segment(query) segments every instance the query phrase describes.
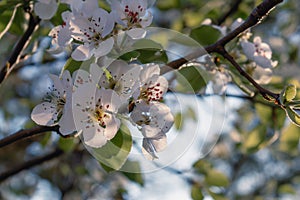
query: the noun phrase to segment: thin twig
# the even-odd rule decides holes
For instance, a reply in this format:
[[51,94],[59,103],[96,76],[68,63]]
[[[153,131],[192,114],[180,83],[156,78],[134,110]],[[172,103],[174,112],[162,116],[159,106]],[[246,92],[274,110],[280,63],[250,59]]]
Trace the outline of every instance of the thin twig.
[[30,17],[29,20],[27,29],[16,45],[10,57],[6,63],[2,68],[0,72],[0,85],[4,80],[10,73],[13,69],[15,65],[18,61],[20,57],[23,50],[25,49],[29,42],[31,36],[37,27],[40,21],[40,18],[35,17],[29,12]]
[[8,145],[20,140],[38,135],[42,133],[44,133],[49,131],[53,131],[60,132],[58,131],[59,127],[57,126],[48,127],[46,126],[38,126],[33,128],[25,130],[21,130],[4,138],[0,140],[0,148]]
[[234,59],[225,49],[221,50],[220,51],[219,53],[226,59],[238,70],[240,74],[246,78],[258,91],[266,100],[271,101],[273,100],[276,104],[279,104],[279,98],[280,94],[274,93],[264,88],[257,83],[250,75],[245,72],[242,68]]
[[0,182],[2,182],[8,178],[22,171],[30,168],[41,164],[46,161],[48,161],[54,158],[58,157],[64,153],[62,150],[58,149],[57,149],[52,152],[41,157],[36,158],[28,161],[16,167],[10,169],[0,174]]

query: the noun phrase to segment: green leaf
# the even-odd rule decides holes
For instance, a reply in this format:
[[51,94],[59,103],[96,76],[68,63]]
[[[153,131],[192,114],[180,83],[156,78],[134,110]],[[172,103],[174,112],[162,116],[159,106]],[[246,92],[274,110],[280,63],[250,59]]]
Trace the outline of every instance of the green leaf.
[[120,59],[125,61],[130,62],[130,61],[138,59],[138,58],[140,55],[141,54],[137,51],[132,51],[128,52],[120,56]]
[[211,171],[212,165],[212,164],[207,161],[203,159],[200,159],[193,164],[193,168],[199,173],[202,174],[206,174],[210,169]]
[[294,188],[291,184],[284,184],[280,186],[278,190],[280,194],[296,194],[296,192]]
[[212,169],[211,170],[210,169],[206,175],[205,180],[205,181],[208,185],[212,186],[223,187],[227,187],[229,185],[229,181],[227,177],[228,176],[225,176],[222,172]]
[[68,70],[69,70],[71,74],[75,71],[79,69],[81,66],[83,62],[81,61],[75,61],[74,59],[70,58],[66,61],[66,63],[63,68],[61,73],[62,75],[63,71]]
[[166,53],[163,49],[162,45],[149,39],[141,39],[134,43],[132,47],[135,51],[139,53],[138,57],[137,57],[140,62],[143,63],[148,63],[153,62],[158,63],[156,62],[167,63],[168,61],[168,57]]
[[291,85],[291,84],[287,86],[282,91],[280,95],[280,103],[283,105],[285,105],[286,102],[289,102],[295,98],[297,93],[297,89],[295,85]]
[[192,187],[191,192],[191,196],[193,200],[200,200],[204,199],[204,196],[202,192],[201,187],[198,186],[200,185],[194,184]]
[[300,110],[298,109],[294,109],[296,108],[292,109],[292,108],[288,106],[286,108],[285,107],[286,113],[289,118],[296,126],[300,126],[300,115],[297,113],[300,113]]
[[297,126],[293,124],[290,124],[288,127],[283,130],[280,139],[280,144],[279,146],[280,150],[289,153],[298,152],[298,147],[300,136],[300,128]]
[[221,34],[221,32],[217,29],[209,25],[201,25],[200,27],[196,28],[191,31],[190,36],[192,38],[201,44],[201,45],[206,46],[214,43],[220,38]]
[[128,159],[122,167],[121,170],[124,175],[130,180],[136,183],[137,183],[142,186],[144,185],[144,182],[143,177],[141,172],[140,163],[136,161],[130,161]]
[[201,68],[193,66],[189,66],[191,67],[184,67],[178,71],[177,78],[178,84],[176,88],[178,91],[186,93],[197,93],[206,86],[208,78],[209,75],[208,75],[206,71],[201,69]]
[[59,148],[63,150],[64,152],[68,153],[73,151],[76,145],[76,141],[75,143],[74,138],[66,138],[60,137],[59,140],[58,144]]
[[104,169],[108,172],[114,171],[115,170],[119,170],[124,164],[130,152],[132,145],[132,138],[129,130],[125,125],[121,125],[121,127],[114,138],[111,140],[107,142],[107,144],[100,148],[87,148],[90,152],[100,163]]

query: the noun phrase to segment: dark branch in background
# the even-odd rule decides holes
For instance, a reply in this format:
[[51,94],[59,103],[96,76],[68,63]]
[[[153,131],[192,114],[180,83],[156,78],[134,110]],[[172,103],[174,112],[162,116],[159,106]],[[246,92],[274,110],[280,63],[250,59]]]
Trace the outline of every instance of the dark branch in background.
[[0,174],[0,182],[2,182],[8,178],[22,171],[41,164],[46,161],[48,161],[54,158],[58,157],[64,153],[62,150],[58,149],[57,149],[52,152],[41,157],[36,158],[28,161],[14,168],[9,169],[9,170],[4,172]]
[[42,126],[38,126],[33,128],[25,130],[21,130],[0,140],[0,148],[13,143],[22,139],[23,139],[35,136],[40,134],[43,133],[50,131],[57,131],[55,132],[59,133],[59,127],[57,126],[50,127]]
[[254,26],[260,23],[263,18],[266,17],[273,8],[284,0],[265,0],[254,9],[244,23],[228,34],[219,40],[215,43],[197,51],[191,54],[186,56],[186,58],[182,58],[172,61],[166,65],[174,69],[180,68],[180,67],[190,61],[190,59],[194,59],[202,56],[208,53],[217,53],[221,55],[225,58],[239,71],[241,75],[248,79],[249,82],[253,84],[253,85],[265,99],[270,100],[268,96],[272,97],[275,101],[275,103],[279,103],[278,100],[278,95],[262,87],[235,62],[233,58],[229,55],[225,49],[225,45],[235,38],[240,34],[249,28]]
[[226,13],[217,20],[217,25],[221,25],[228,17],[232,15],[237,11],[239,6],[242,2],[242,0],[235,0],[235,1],[230,7],[230,8],[227,13]]
[[2,68],[0,72],[0,85],[4,80],[10,73],[13,69],[15,65],[20,57],[22,52],[26,47],[28,44],[30,40],[30,38],[33,33],[38,25],[40,21],[40,19],[33,16],[32,13],[29,12],[30,18],[29,17],[28,27],[27,29],[16,45],[10,57],[3,67]]

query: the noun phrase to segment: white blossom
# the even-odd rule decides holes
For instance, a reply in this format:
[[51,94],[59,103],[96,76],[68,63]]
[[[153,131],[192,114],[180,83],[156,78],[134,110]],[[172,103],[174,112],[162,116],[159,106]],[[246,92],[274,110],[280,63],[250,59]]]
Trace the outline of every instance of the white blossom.
[[60,127],[60,132],[65,135],[72,133],[75,129],[73,119],[73,115],[71,110],[72,104],[72,91],[73,85],[71,77],[69,71],[64,71],[61,79],[55,75],[49,75],[52,80],[53,84],[51,88],[51,92],[47,93],[48,96],[43,103],[37,105],[33,110],[31,114],[31,117],[33,121],[40,125],[47,126],[53,126],[58,124]]
[[74,117],[76,128],[78,131],[82,131],[83,139],[86,145],[96,148],[102,147],[106,142],[114,137],[118,130],[120,126],[120,120],[116,116],[121,101],[118,95],[112,90],[102,88],[98,90],[97,85],[90,81],[81,81],[83,77],[87,75],[82,69],[77,72],[77,77],[80,77],[80,83],[76,89],[73,96],[74,107],[73,108],[75,114]]
[[91,17],[81,16],[83,15],[77,15],[70,21],[71,31],[71,36],[76,40],[82,43],[74,50],[72,54],[72,58],[79,61],[87,60],[92,56],[99,57],[103,56],[109,53],[113,47],[114,42],[113,38],[109,36],[109,35],[113,29],[114,25],[112,17],[104,10],[100,8],[96,8],[92,13]]
[[157,102],[152,102],[148,104],[144,102],[137,103],[131,114],[131,118],[133,122],[139,126],[144,137],[143,145],[144,151],[148,152],[155,159],[155,151],[158,152],[164,149],[166,145],[166,139],[165,134],[169,131],[172,126],[174,122],[174,118],[169,107],[163,103]]
[[113,15],[116,22],[122,26],[127,30],[127,34],[133,38],[137,38],[136,39],[144,37],[146,31],[142,28],[144,28],[148,26],[152,23],[153,18],[152,14],[148,9],[149,3],[145,0],[111,0],[112,15]]
[[168,88],[168,82],[165,77],[161,76],[160,75],[160,70],[159,65],[153,64],[149,64],[144,66],[140,74],[140,86],[139,90],[135,91],[133,95],[133,97],[137,102],[142,101],[144,101],[148,103],[154,101],[158,101],[162,100],[163,96],[166,92]]
[[128,65],[125,61],[119,60],[117,60],[113,62],[105,69],[110,74],[106,74],[105,71],[96,65],[91,65],[90,72],[92,74],[99,74],[100,79],[98,83],[100,87],[102,87],[108,89],[112,89],[119,95],[123,102],[127,102],[128,104],[128,99],[132,96],[133,92],[138,88],[139,84],[139,75],[141,70],[141,66],[136,64],[132,64]]
[[245,54],[249,60],[253,61],[258,65],[264,68],[271,68],[275,67],[278,63],[277,61],[273,61],[271,60],[272,56],[272,51],[270,47],[267,43],[264,43],[262,42],[260,37],[255,37],[252,43],[245,40],[241,42],[241,45]]

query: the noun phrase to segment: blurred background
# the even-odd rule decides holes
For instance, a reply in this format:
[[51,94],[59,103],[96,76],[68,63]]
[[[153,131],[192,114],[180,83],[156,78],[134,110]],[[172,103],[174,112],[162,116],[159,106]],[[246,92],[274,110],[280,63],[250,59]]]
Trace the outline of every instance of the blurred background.
[[[245,98],[245,93],[235,84],[229,83],[224,95],[201,95],[192,97],[182,94],[167,94],[166,102],[171,108],[175,117],[175,125],[167,135],[170,144],[175,140],[183,140],[192,132],[192,141],[188,142],[181,153],[166,163],[167,153],[159,153],[160,158],[152,163],[141,156],[130,156],[126,164],[137,173],[123,171],[107,173],[101,167],[98,161],[84,148],[79,139],[63,139],[54,132],[49,132],[0,148],[0,199],[115,199],[119,200],[124,199],[192,199],[196,200],[205,199],[297,199],[300,195],[300,166],[299,147],[300,129],[291,123],[283,110],[263,100],[259,95],[252,98]],[[16,68],[0,86],[0,138],[3,138],[21,129],[28,129],[36,126],[30,118],[30,113],[34,106],[41,102],[51,83],[47,74],[59,74],[69,56],[70,51],[53,56],[47,52],[51,42],[47,34],[53,26],[61,23],[60,13],[67,8],[61,4],[59,13],[50,21],[42,21]],[[279,64],[274,70],[271,82],[264,87],[277,92],[289,83],[300,86],[300,50],[300,6],[298,0],[286,0],[278,6],[258,25],[251,29],[253,35],[261,37],[264,42],[268,43],[273,51],[273,60],[278,60]],[[263,1],[257,0],[184,0],[157,0],[152,10],[154,17],[153,26],[171,29],[188,35],[204,21],[209,18],[213,24],[228,28],[238,17],[245,19],[256,5]],[[9,30],[0,40],[0,65],[4,66],[16,42],[23,34],[28,22],[28,17],[20,7]],[[0,31],[4,30],[10,18],[12,9],[0,13]],[[18,173],[3,179],[5,173],[18,168],[23,169]],[[131,155],[138,155],[141,151],[139,145],[134,144]],[[30,161],[43,158],[45,162],[34,164]],[[233,49],[235,40],[226,46]],[[0,7],[9,1],[0,1]],[[104,1],[99,1],[100,5],[107,6]],[[180,101],[181,111],[176,110]],[[212,57],[219,58],[217,54]]]

